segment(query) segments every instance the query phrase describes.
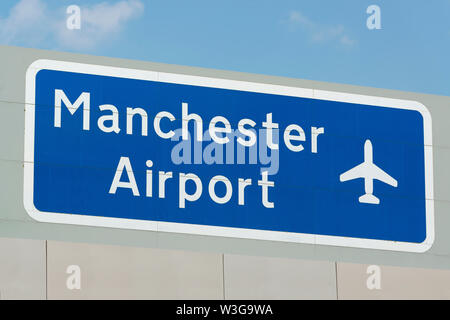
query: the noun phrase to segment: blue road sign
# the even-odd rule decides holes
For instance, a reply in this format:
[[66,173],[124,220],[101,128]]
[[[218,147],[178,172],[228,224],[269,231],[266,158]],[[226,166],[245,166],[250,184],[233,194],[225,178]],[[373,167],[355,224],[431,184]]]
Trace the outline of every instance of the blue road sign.
[[46,60],[38,60],[29,67],[26,77],[24,205],[29,215],[38,221],[293,242],[419,252],[429,250],[434,240],[431,117],[427,109],[418,102],[221,79]]

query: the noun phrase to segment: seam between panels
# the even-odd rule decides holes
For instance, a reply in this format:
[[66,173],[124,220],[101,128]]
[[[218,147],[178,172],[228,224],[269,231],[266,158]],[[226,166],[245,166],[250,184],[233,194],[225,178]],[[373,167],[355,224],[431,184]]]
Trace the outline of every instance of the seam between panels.
[[225,260],[225,256],[223,252],[222,254],[222,285],[223,289],[222,287],[223,300],[226,300],[225,285],[225,266],[224,268]]
[[48,300],[48,240],[45,240],[45,291],[46,295],[45,296],[46,300]]
[[335,263],[335,276],[336,292],[336,300],[339,300],[338,287],[338,270],[337,261],[333,262]]

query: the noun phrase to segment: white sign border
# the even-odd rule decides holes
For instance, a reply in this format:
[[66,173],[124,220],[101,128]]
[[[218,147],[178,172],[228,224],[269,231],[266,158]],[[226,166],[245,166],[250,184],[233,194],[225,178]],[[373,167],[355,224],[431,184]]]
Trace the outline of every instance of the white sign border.
[[[427,108],[420,102],[371,96],[293,87],[224,79],[159,72],[52,60],[40,59],[33,62],[26,71],[25,95],[24,198],[24,207],[29,216],[40,222],[55,223],[154,231],[169,232],[215,236],[312,244],[411,252],[424,252],[431,248],[435,237],[434,222],[433,169],[432,138],[432,122],[431,115]],[[317,99],[419,111],[423,118],[424,134],[425,178],[426,196],[426,239],[421,243],[416,243],[320,235],[213,226],[105,217],[99,217],[76,214],[41,212],[34,206],[33,199],[34,159],[35,91],[35,79],[38,72],[42,69],[144,80],[219,88]]]

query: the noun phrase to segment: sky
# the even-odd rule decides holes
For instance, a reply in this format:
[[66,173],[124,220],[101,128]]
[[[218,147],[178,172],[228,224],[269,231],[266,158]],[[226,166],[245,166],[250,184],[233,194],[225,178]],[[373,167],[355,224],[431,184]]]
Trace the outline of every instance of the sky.
[[[450,0],[339,0],[294,0],[229,0],[225,1],[207,0],[121,0],[104,1],[99,0],[0,0],[0,44],[150,61],[322,81],[450,96]],[[366,22],[370,15],[366,11],[370,5],[378,5],[381,13],[381,29],[368,30]],[[69,30],[66,25],[70,15],[66,11],[71,4],[80,7],[81,23],[80,29]]]

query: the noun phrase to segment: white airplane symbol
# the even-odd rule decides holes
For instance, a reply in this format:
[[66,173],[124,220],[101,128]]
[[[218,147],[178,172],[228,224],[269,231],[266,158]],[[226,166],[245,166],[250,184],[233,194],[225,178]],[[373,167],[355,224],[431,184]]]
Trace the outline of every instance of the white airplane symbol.
[[359,197],[359,202],[363,203],[374,204],[379,204],[380,200],[375,196],[373,194],[373,179],[379,180],[394,187],[398,185],[397,181],[373,163],[373,155],[372,144],[370,140],[366,140],[364,146],[364,162],[349,170],[345,172],[340,175],[340,181],[343,182],[359,178],[364,178],[365,184],[365,194]]

